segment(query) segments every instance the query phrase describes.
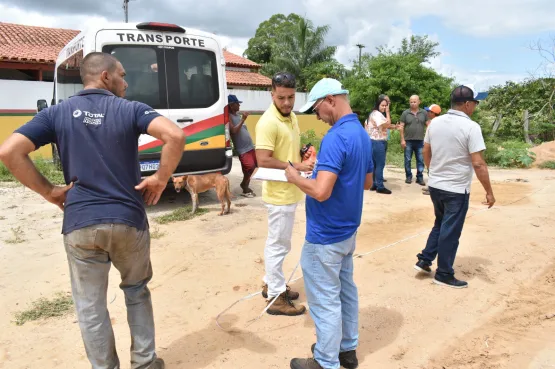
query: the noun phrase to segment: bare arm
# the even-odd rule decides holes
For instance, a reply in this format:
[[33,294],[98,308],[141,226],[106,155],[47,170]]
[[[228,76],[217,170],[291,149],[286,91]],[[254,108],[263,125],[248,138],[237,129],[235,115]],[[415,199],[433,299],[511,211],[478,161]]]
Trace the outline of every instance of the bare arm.
[[233,124],[230,125],[230,132],[235,135],[235,134],[239,133],[239,132],[243,125],[245,123],[248,116],[248,113],[244,113],[240,122],[237,126],[233,126]]
[[432,154],[431,145],[427,143],[424,144],[423,153],[424,161],[426,168],[430,168],[431,161],[432,157]]
[[486,192],[486,202],[490,209],[494,205],[495,201],[490,181],[488,168],[483,156],[483,151],[479,152],[473,153],[471,155],[472,164],[475,171],[477,177],[481,183]]
[[0,159],[19,182],[39,194],[48,201],[58,206],[63,211],[67,191],[72,187],[72,184],[62,187],[55,186],[37,170],[34,164],[29,157],[29,154],[35,150],[35,144],[24,135],[17,133],[13,133],[0,147]]
[[[273,150],[257,149],[255,151],[256,155],[257,163],[259,167],[267,168],[280,169],[285,169],[290,166],[289,163],[283,162],[273,157]],[[295,169],[299,171],[311,171],[313,168],[313,164],[309,163],[308,164],[302,163],[293,163]]]
[[366,175],[364,187],[365,190],[368,190],[372,187],[373,183],[373,173],[369,173]]
[[337,179],[337,174],[327,171],[319,171],[316,179],[308,179],[299,175],[297,170],[289,165],[286,169],[286,175],[289,182],[295,184],[301,191],[320,202],[328,200],[331,195],[334,185]]
[[162,116],[154,119],[148,126],[147,133],[163,142],[160,164],[159,168],[155,174],[144,179],[135,189],[142,191],[145,202],[149,205],[155,205],[158,201],[167,184],[169,179],[174,172],[182,156],[185,145],[185,134],[172,121]]

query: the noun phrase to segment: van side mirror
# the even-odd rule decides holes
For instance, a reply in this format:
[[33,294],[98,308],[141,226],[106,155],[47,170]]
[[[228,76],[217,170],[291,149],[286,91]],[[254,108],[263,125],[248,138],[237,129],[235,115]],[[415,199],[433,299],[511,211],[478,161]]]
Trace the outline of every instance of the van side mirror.
[[47,104],[46,100],[42,99],[38,100],[37,101],[37,112],[39,112],[47,108],[48,108],[48,104]]

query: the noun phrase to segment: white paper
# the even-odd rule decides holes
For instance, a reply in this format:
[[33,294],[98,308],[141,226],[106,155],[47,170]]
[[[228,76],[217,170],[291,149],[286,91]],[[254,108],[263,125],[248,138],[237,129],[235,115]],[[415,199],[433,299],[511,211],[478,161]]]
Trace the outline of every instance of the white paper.
[[[255,180],[275,181],[282,182],[288,182],[285,174],[285,170],[279,169],[267,168],[263,168],[259,167],[251,178]],[[313,172],[300,172],[300,175],[306,178],[311,178]]]
[[282,182],[287,182],[285,174],[285,170],[279,169],[267,168],[263,168],[259,167],[256,171],[252,177],[252,179],[259,180],[275,181]]

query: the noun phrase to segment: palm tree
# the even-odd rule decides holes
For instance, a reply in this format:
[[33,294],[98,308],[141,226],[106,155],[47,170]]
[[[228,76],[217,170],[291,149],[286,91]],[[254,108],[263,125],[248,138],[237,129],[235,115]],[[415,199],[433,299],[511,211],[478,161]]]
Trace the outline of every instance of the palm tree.
[[306,90],[306,77],[305,73],[308,68],[320,63],[332,60],[336,50],[336,46],[326,46],[324,39],[330,28],[328,25],[315,27],[311,21],[301,17],[297,24],[290,33],[281,36],[277,43],[272,64],[268,69],[286,71],[294,74],[298,80],[298,89],[302,90]]

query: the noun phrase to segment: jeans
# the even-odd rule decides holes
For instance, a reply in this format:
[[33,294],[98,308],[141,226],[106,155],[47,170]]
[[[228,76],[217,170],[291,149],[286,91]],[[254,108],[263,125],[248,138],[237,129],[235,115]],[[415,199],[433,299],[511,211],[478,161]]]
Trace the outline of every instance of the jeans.
[[406,147],[404,151],[405,157],[405,170],[407,179],[412,179],[412,175],[411,164],[413,152],[414,152],[416,158],[417,170],[417,180],[423,180],[424,162],[423,154],[424,140],[406,140]]
[[384,179],[383,173],[386,161],[386,157],[387,141],[383,140],[372,140],[372,156],[374,168],[373,177],[373,186],[377,189],[384,189],[383,179]]
[[358,345],[358,291],[353,279],[353,254],[356,244],[356,233],[348,239],[338,243],[325,245],[313,244],[306,241],[302,251],[301,264],[303,272],[307,301],[310,307],[310,313],[316,327],[317,341],[314,352],[314,359],[325,369],[336,369],[340,367],[338,356],[340,352],[355,350]]
[[268,286],[268,300],[286,291],[286,281],[283,269],[283,263],[285,258],[291,249],[291,241],[297,203],[288,205],[276,205],[266,204],[268,211],[268,236],[264,250],[265,266],[265,272],[264,281]]
[[120,363],[117,355],[114,335],[107,305],[107,293],[109,272],[112,262],[121,275],[120,287],[124,292],[127,309],[127,318],[131,333],[131,369],[144,369],[149,367],[157,357],[155,353],[155,333],[152,304],[149,290],[146,285],[152,277],[152,269],[150,259],[150,237],[149,230],[141,230],[122,224],[99,224],[76,230],[63,237],[69,265],[73,297],[86,352],[93,369],[120,369]]
[[460,194],[429,187],[430,196],[434,206],[435,217],[435,222],[429,237],[425,248],[422,253],[417,255],[418,259],[423,261],[430,265],[437,255],[438,257],[438,266],[436,274],[445,277],[449,277],[454,276],[453,266],[459,243],[459,239],[461,235],[469,205],[469,194]]

